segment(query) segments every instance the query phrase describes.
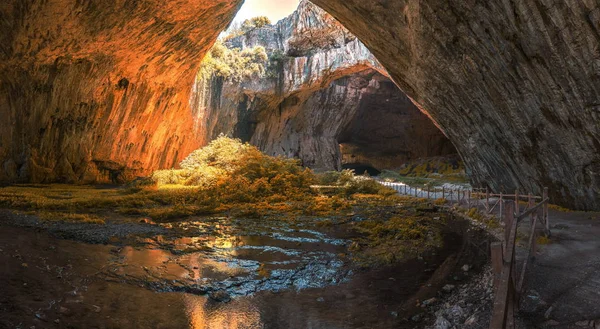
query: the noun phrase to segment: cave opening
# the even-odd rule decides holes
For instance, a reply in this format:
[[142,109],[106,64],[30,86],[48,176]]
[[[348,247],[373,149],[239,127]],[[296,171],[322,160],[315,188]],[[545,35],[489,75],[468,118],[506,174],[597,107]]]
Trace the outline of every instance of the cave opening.
[[[269,17],[263,16],[268,10],[260,0],[246,2],[228,29],[222,32],[218,40],[203,62],[193,88],[190,102],[203,145],[223,134],[255,145],[266,154],[298,158],[303,165],[317,171],[338,170],[358,165],[373,168],[368,170],[374,173],[385,169],[396,170],[424,158],[456,157],[458,151],[428,116],[422,113],[391,79],[385,69],[361,42],[330,15],[309,1],[286,1]],[[273,17],[281,18],[273,23]]]

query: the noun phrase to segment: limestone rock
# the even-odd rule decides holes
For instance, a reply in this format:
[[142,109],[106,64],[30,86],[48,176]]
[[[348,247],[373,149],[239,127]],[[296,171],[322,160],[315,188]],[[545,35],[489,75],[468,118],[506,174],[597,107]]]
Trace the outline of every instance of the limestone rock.
[[233,84],[215,76],[211,81],[196,80],[192,101],[199,130],[204,130],[206,142],[223,133],[249,141],[268,154],[300,158],[305,165],[318,170],[340,169],[343,163],[360,163],[382,168],[397,167],[410,160],[422,157],[452,154],[456,152],[452,144],[432,123],[388,78],[385,71],[363,44],[323,10],[304,0],[293,14],[274,25],[256,29],[227,41],[227,45],[232,48],[264,46],[269,54],[280,53],[287,54],[273,76]]
[[432,118],[458,149],[475,184],[486,184],[498,191],[512,191],[516,188],[540,194],[543,186],[549,187],[552,202],[580,209],[600,209],[600,87],[600,10],[595,0],[569,1],[525,0],[519,1],[463,1],[313,0],[335,17],[370,49],[401,89]]
[[[158,168],[171,167],[200,145],[199,132],[194,130],[192,113],[189,108],[190,89],[196,76],[198,64],[223,28],[229,23],[241,4],[242,0],[194,0],[172,1],[142,0],[138,1],[64,0],[51,1],[7,0],[0,5],[0,127],[0,163],[15,161],[30,148],[38,150],[31,161],[22,164],[19,177],[28,181],[71,180],[73,176],[61,157],[65,154],[76,165],[75,172],[81,171],[93,159],[116,162],[122,166],[146,173]],[[53,177],[47,174],[47,168],[64,170]],[[87,170],[86,179],[93,173]],[[12,167],[9,176],[16,172]]]

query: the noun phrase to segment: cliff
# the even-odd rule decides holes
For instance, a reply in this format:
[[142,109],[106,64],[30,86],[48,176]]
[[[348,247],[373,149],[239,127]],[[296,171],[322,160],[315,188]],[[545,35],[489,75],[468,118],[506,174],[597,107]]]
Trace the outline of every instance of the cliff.
[[[340,169],[343,162],[359,162],[382,168],[398,167],[406,161],[420,157],[455,153],[454,147],[447,139],[389,79],[386,72],[361,42],[324,11],[307,1],[301,1],[299,7],[293,14],[274,25],[254,29],[226,41],[228,48],[265,47],[271,58],[270,68],[275,70],[263,78],[240,82],[233,82],[214,76],[210,79],[199,78],[196,83],[192,106],[197,114],[199,129],[206,132],[205,141],[223,133],[247,140],[269,154],[300,158],[304,165],[317,169]],[[347,154],[341,154],[340,143],[343,147]]]
[[523,0],[488,1],[342,0],[314,0],[313,2],[329,12],[362,41],[375,55],[401,89],[422,109],[427,112],[458,149],[475,184],[486,184],[498,191],[512,191],[517,188],[539,194],[543,186],[549,187],[552,202],[579,209],[600,209],[600,81],[600,8],[596,0],[568,1]]
[[201,60],[220,32],[231,20],[241,4],[242,0],[184,0],[167,2],[152,0],[131,1],[25,0],[11,0],[0,3],[0,147],[0,181],[49,182],[53,181],[74,182],[121,181],[160,167],[170,167],[200,145],[189,107],[190,89]]
[[[553,202],[580,209],[600,209],[600,34],[600,8],[595,0],[567,1],[525,0],[482,1],[404,0],[314,0],[368,47],[402,91],[430,116],[456,146],[476,184],[486,184],[498,191],[519,188],[539,193],[542,186],[549,186]],[[188,100],[200,59],[239,8],[240,0],[117,1],[37,0],[9,0],[0,3],[0,116],[0,138],[1,180],[64,180],[107,177],[98,170],[122,177],[129,171],[143,173],[159,167],[168,167],[203,142],[205,132],[198,129],[200,111],[190,112]],[[247,105],[254,100],[249,94]]]

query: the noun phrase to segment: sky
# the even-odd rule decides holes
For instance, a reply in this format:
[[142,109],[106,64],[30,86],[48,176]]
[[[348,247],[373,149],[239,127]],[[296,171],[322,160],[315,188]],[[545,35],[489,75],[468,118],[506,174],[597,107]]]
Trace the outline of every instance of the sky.
[[298,6],[300,0],[245,0],[244,4],[236,16],[233,22],[241,22],[246,19],[258,16],[266,16],[274,23],[291,14]]

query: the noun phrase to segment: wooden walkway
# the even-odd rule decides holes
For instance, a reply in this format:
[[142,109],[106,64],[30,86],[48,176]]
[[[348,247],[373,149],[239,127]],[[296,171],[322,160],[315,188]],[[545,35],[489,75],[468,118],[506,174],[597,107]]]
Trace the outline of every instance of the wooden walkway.
[[[487,214],[498,214],[498,218],[504,225],[504,232],[502,241],[492,243],[490,249],[492,266],[494,274],[494,303],[490,329],[496,329],[515,328],[515,312],[517,311],[526,280],[528,266],[535,254],[538,231],[542,231],[545,236],[550,236],[550,226],[548,212],[549,201],[547,188],[543,188],[543,195],[537,196],[530,193],[522,194],[517,190],[512,194],[492,193],[486,188],[463,189],[431,188],[415,188],[402,183],[396,183],[379,181],[382,185],[390,187],[404,195],[432,199],[445,199],[448,203],[469,209],[475,208]],[[527,248],[527,256],[518,264],[515,256],[517,233],[520,225],[527,222],[529,234]],[[523,203],[526,205],[524,210],[520,210]],[[536,229],[540,226],[540,230]]]

